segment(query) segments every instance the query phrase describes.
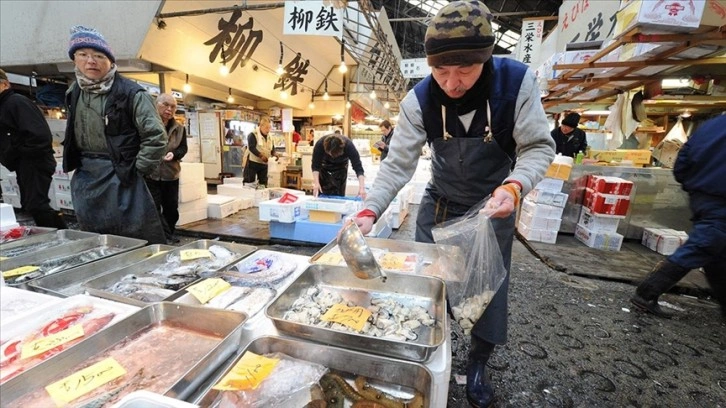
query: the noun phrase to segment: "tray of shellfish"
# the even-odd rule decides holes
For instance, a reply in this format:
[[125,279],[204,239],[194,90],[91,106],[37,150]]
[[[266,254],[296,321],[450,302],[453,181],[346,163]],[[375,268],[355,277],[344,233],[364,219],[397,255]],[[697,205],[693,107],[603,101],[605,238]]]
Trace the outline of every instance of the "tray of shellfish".
[[27,288],[28,283],[34,279],[47,276],[85,264],[144,246],[147,241],[139,239],[106,234],[102,235],[97,235],[39,251],[35,251],[4,260],[0,266],[6,285]]
[[280,333],[354,350],[413,361],[426,361],[444,341],[445,335],[446,304],[445,285],[441,279],[417,275],[390,273],[385,281],[378,279],[365,280],[357,278],[347,267],[320,265],[311,265],[265,309],[265,313]]
[[140,306],[173,298],[176,292],[198,280],[216,275],[218,271],[238,261],[256,250],[253,246],[213,240],[198,240],[165,253],[147,259],[103,275],[82,284],[86,291],[91,295]]
[[[424,366],[418,363],[389,358],[286,337],[264,336],[253,340],[240,355],[224,368],[195,401],[199,406],[302,407],[399,407],[422,408],[431,407],[431,396],[433,392],[433,378],[431,372]],[[245,367],[253,361],[256,367],[270,367],[263,376],[245,375]]]
[[140,309],[99,333],[88,337],[78,344],[39,364],[22,372],[2,385],[0,396],[0,406],[35,407],[65,406],[70,407],[109,407],[128,394],[141,389],[179,399],[184,400],[221,366],[232,357],[239,348],[240,330],[247,316],[241,313],[161,302]]

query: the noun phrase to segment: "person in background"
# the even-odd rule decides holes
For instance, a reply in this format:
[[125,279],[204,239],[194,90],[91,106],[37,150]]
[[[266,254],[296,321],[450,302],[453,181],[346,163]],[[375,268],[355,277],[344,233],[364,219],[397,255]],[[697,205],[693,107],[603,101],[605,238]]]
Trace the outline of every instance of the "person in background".
[[298,129],[294,129],[292,135],[292,141],[295,146],[297,146],[300,141],[301,141],[302,137],[298,131],[296,130]]
[[243,160],[244,171],[242,180],[246,183],[253,183],[256,179],[260,185],[267,185],[268,173],[268,162],[270,157],[277,157],[272,140],[268,136],[271,129],[271,123],[269,117],[262,117],[256,129],[248,135],[248,148],[245,152]]
[[726,184],[721,184],[721,179],[726,173],[726,115],[721,115],[702,124],[692,135],[679,151],[673,171],[676,180],[689,195],[693,226],[685,243],[678,248],[674,253],[656,265],[652,271],[637,288],[631,301],[637,308],[660,317],[670,318],[671,314],[663,310],[658,303],[658,298],[672,287],[693,269],[703,268],[714,298],[721,304],[722,315],[726,320]]
[[[516,211],[522,195],[528,192],[543,176],[555,156],[555,142],[548,134],[547,123],[535,75],[526,65],[512,59],[492,57],[495,39],[490,21],[491,13],[483,3],[475,1],[452,1],[442,8],[430,22],[425,35],[425,50],[432,73],[417,84],[401,102],[399,121],[396,128],[396,143],[390,145],[388,157],[381,164],[378,176],[364,203],[364,209],[356,215],[355,221],[364,235],[370,232],[373,224],[389,205],[399,191],[413,176],[424,144],[431,145],[431,178],[419,207],[415,237],[418,242],[433,243],[432,229],[436,224],[462,216],[490,196],[480,211],[491,219],[506,270],[510,270]],[[470,352],[466,369],[466,396],[474,407],[488,407],[494,401],[494,390],[485,367],[496,345],[506,343],[509,276],[508,272],[503,282],[486,309],[472,329]]]
[[313,194],[316,198],[320,194],[335,196],[345,196],[347,182],[348,164],[350,162],[357,176],[359,183],[358,196],[365,198],[365,180],[364,171],[359,154],[353,142],[345,136],[335,133],[321,138],[314,145],[312,158],[313,184]]
[[307,134],[306,139],[306,140],[310,146],[314,146],[314,141],[315,133],[314,129],[310,129]]
[[387,157],[389,149],[389,145],[392,138],[394,130],[389,120],[383,120],[379,125],[382,135],[381,140],[377,141],[374,145],[381,153],[380,161],[383,161]]
[[68,114],[63,156],[63,167],[65,172],[75,171],[71,183],[72,200],[79,225],[82,230],[132,237],[146,240],[150,245],[167,243],[161,221],[144,179],[156,169],[166,152],[167,135],[152,98],[141,86],[118,74],[113,52],[102,35],[92,28],[76,26],[71,29],[68,55],[75,63],[75,79],[66,94]]
[[587,144],[586,135],[584,131],[578,128],[580,119],[580,115],[574,112],[569,112],[562,121],[560,126],[551,131],[551,137],[555,140],[556,146],[556,153],[569,157],[575,157],[581,151],[584,153],[587,149]]
[[156,98],[156,108],[166,128],[168,138],[166,153],[158,166],[146,178],[146,183],[160,215],[167,243],[172,244],[178,243],[179,239],[174,236],[176,223],[179,219],[178,203],[179,199],[179,178],[181,170],[180,160],[186,155],[188,150],[185,127],[174,119],[174,115],[178,106],[175,99],[171,94],[163,93]]
[[48,193],[56,167],[56,162],[52,145],[52,135],[48,123],[39,108],[30,100],[24,96],[14,92],[4,70],[0,69],[0,163],[11,171],[16,172],[22,208],[30,214],[37,226],[61,229],[67,228],[66,224],[59,212],[51,208]]

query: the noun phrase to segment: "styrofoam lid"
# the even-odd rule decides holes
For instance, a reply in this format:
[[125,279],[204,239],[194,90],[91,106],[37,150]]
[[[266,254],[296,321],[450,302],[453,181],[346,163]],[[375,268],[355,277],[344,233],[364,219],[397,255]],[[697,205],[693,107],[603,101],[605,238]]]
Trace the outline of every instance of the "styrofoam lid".
[[575,163],[572,157],[564,156],[561,154],[557,154],[554,159],[553,163],[558,164],[562,164],[571,166]]

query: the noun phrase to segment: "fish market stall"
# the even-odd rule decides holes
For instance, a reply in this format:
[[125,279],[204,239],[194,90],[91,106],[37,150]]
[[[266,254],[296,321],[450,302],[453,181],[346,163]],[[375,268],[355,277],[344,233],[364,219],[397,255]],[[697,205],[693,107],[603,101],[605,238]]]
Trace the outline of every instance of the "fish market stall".
[[21,240],[3,243],[0,249],[0,257],[7,258],[11,258],[52,248],[79,240],[89,238],[96,237],[100,234],[89,232],[70,230],[63,230],[55,231],[54,232],[45,234],[30,236]]
[[246,318],[243,313],[216,310],[192,306],[161,302],[143,308],[105,330],[98,335],[91,336],[62,354],[25,371],[3,384],[0,402],[2,406],[98,406],[111,405],[133,391],[142,389],[183,400],[226,360],[233,356],[239,347],[240,329]]
[[35,251],[9,259],[3,261],[1,265],[3,277],[7,285],[25,288],[31,280],[49,275],[100,259],[137,248],[145,245],[146,241],[138,239],[111,235],[96,235],[98,236],[80,240],[40,251]]
[[[2,369],[0,376],[0,385],[58,354],[73,347],[85,339],[108,327],[136,311],[137,307],[132,306],[84,295],[77,295],[44,306],[35,310],[32,315],[26,315],[23,319],[4,322],[0,326],[0,358]],[[64,337],[67,332],[75,332]],[[54,336],[61,336],[57,341]]]
[[85,293],[85,289],[82,285],[90,280],[130,265],[132,265],[149,258],[167,252],[176,248],[175,246],[155,244],[146,246],[76,267],[30,281],[27,285],[34,291],[61,297],[65,297]]
[[61,299],[56,297],[44,294],[31,292],[21,289],[5,286],[0,286],[0,322],[4,325],[16,320],[21,319],[25,316],[33,314],[37,310],[46,306],[60,301]]
[[[309,257],[267,250],[258,250],[236,263],[225,268],[213,277],[220,279],[226,284],[217,295],[203,303],[199,299],[207,300],[194,291],[194,287],[187,287],[169,300],[179,303],[198,305],[203,304],[207,307],[240,311],[248,315],[248,320],[244,327],[249,327],[264,317],[259,312],[271,302],[283,288],[287,287],[293,281],[309,266]],[[198,283],[204,284],[204,281]]]
[[200,279],[213,276],[220,270],[238,261],[255,250],[252,246],[212,240],[198,240],[156,257],[152,257],[137,263],[103,275],[82,284],[89,294],[100,297],[140,306],[150,303],[167,300],[179,290]]

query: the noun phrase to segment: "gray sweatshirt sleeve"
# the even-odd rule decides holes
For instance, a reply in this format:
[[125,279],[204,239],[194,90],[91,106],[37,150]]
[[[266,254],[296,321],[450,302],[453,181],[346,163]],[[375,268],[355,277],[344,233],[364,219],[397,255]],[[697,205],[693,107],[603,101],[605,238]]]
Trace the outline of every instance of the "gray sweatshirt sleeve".
[[399,120],[389,146],[389,152],[386,160],[381,162],[380,169],[371,189],[364,203],[364,207],[373,211],[379,216],[383,213],[398,192],[413,177],[424,145],[427,138],[423,123],[421,109],[414,92],[410,90],[400,105]]
[[542,105],[535,75],[529,68],[521,85],[516,103],[513,136],[516,143],[517,162],[512,172],[506,179],[520,181],[523,188],[522,195],[527,194],[543,177],[547,169],[555,157],[555,143],[549,131],[545,113]]

